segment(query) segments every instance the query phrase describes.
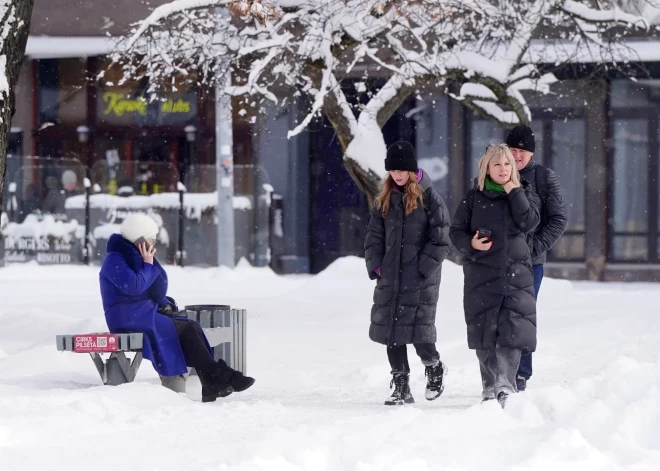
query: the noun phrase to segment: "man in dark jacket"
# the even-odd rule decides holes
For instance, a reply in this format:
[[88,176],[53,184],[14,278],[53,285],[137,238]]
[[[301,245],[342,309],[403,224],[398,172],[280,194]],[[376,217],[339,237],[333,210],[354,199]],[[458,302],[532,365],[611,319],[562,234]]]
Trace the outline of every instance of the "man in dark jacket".
[[[506,141],[513,155],[521,177],[532,184],[534,196],[539,204],[541,220],[535,231],[530,233],[531,241],[535,293],[537,297],[543,277],[546,254],[556,243],[565,231],[567,223],[566,211],[563,199],[563,194],[558,175],[550,169],[532,160],[535,150],[535,141],[532,129],[522,123],[511,130]],[[532,354],[530,353],[521,358],[517,379],[517,386],[519,391],[525,391],[526,383],[532,375]]]

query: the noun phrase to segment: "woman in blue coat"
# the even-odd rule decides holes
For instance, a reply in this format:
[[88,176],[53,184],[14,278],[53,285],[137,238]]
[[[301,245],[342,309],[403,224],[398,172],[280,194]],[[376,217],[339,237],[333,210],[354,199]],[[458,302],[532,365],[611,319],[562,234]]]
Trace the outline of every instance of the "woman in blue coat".
[[162,376],[174,376],[186,373],[188,367],[195,367],[202,384],[202,402],[211,402],[237,391],[242,391],[252,386],[255,380],[232,369],[222,360],[216,361],[199,323],[183,318],[176,318],[177,307],[171,300],[166,298],[168,283],[166,272],[154,257],[156,250],[153,246],[159,229],[154,220],[145,214],[137,213],[127,217],[120,227],[121,234],[113,234],[108,241],[107,252],[100,271],[100,288],[106,320],[110,331],[114,333],[129,332],[140,332],[144,334],[143,356],[151,361],[157,372]]

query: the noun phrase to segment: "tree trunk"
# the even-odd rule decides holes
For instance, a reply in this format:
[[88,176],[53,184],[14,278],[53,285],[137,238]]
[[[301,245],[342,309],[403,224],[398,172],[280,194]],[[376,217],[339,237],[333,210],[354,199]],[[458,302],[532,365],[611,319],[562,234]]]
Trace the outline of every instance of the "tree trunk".
[[[377,174],[369,169],[364,169],[353,160],[344,154],[343,162],[347,171],[360,190],[365,193],[371,202],[376,198],[380,191],[380,188],[382,176]],[[324,102],[323,108],[325,115],[333,126],[344,153],[348,147],[354,136],[351,133],[350,126],[348,121],[343,114],[336,96],[333,94],[328,94]],[[377,117],[378,124],[381,129],[401,105],[410,95],[415,89],[411,87],[404,86],[399,89],[398,93],[383,106],[379,111]]]
[[367,195],[371,204],[379,194],[382,177],[371,171],[366,171],[353,160],[345,155],[343,159],[344,165],[347,171],[360,190]]
[[[0,89],[0,216],[4,206],[3,198],[6,169],[6,159],[11,127],[11,120],[15,111],[15,96],[14,91],[24,56],[29,30],[34,0],[9,0],[7,5],[0,6],[0,25],[8,29],[4,38],[0,35],[0,77],[6,75],[7,90]],[[6,59],[6,66],[3,67],[3,58]]]

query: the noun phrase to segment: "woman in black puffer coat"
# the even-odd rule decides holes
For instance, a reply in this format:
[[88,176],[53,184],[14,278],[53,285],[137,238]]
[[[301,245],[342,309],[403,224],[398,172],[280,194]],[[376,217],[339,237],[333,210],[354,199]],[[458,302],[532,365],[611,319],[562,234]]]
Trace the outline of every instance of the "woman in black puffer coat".
[[427,384],[425,395],[427,400],[434,400],[442,393],[445,368],[435,347],[436,336],[435,317],[441,274],[441,264],[450,251],[449,216],[443,200],[432,187],[431,180],[422,170],[418,170],[414,149],[409,142],[397,142],[388,149],[385,166],[389,173],[383,184],[382,190],[374,205],[365,240],[365,254],[367,269],[371,279],[377,279],[371,316],[370,340],[386,345],[393,376],[394,392],[386,401],[385,405],[398,405],[414,402],[409,386],[409,368],[406,345],[412,343],[426,368]]
[[[533,352],[536,347],[536,305],[534,293],[532,264],[527,234],[535,228],[540,220],[536,202],[532,197],[529,183],[520,179],[513,156],[507,146],[503,144],[489,147],[479,163],[479,173],[475,188],[470,190],[457,208],[450,231],[451,240],[464,257],[464,307],[469,348],[476,350],[481,370],[484,400],[497,398],[503,408],[509,393],[517,392],[515,378],[522,352]],[[490,230],[490,236],[479,238],[478,229]]]

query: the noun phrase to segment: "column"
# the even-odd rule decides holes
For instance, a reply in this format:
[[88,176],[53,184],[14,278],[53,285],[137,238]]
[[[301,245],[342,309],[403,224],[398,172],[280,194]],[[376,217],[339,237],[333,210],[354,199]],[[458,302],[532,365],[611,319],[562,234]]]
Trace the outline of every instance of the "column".
[[608,162],[607,153],[608,125],[606,102],[607,89],[608,83],[604,80],[595,80],[588,88],[586,115],[587,128],[586,133],[587,148],[586,153],[586,221],[585,252],[587,275],[590,280],[602,280],[607,254],[608,213],[607,208],[608,180],[607,176]]

